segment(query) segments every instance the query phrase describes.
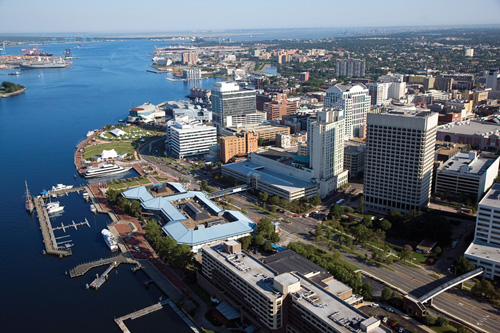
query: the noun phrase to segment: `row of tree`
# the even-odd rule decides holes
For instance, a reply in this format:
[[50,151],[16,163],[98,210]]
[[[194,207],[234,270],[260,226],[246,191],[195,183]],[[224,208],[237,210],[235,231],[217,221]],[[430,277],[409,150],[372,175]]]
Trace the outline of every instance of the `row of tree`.
[[121,195],[122,191],[117,190],[113,189],[108,189],[106,196],[108,200],[112,205],[117,205],[127,214],[139,217],[142,211],[142,207],[138,200],[134,200],[130,201]]
[[146,237],[162,260],[169,263],[172,266],[176,268],[184,268],[193,263],[193,254],[189,245],[183,244],[178,244],[172,237],[165,236],[160,226],[155,220],[148,219],[144,227],[146,233]]

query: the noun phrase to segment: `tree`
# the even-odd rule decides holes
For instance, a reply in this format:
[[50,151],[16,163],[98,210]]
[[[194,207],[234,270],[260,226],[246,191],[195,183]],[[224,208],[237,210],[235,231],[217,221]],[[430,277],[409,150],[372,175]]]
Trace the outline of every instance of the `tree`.
[[263,234],[259,234],[253,238],[253,241],[255,246],[259,246],[259,247],[263,245],[265,241],[265,238],[261,235]]
[[239,240],[241,244],[243,250],[247,251],[252,241],[252,236],[247,236],[245,237],[244,237]]
[[434,326],[436,322],[436,317],[434,317],[430,315],[426,315],[423,319],[424,324],[428,325],[429,326]]
[[242,208],[241,210],[241,214],[242,213],[245,215],[249,214],[248,213],[246,208]]
[[404,261],[409,259],[410,258],[412,253],[411,250],[405,247],[404,247],[399,254],[399,258]]
[[322,228],[320,224],[318,224],[315,232],[315,240],[316,242],[320,240],[323,236],[323,232]]
[[476,295],[482,297],[488,298],[490,299],[495,297],[496,296],[495,289],[493,285],[489,280],[483,278],[479,280],[477,278],[475,281],[475,285],[471,288],[471,292]]
[[440,255],[442,252],[442,248],[438,246],[435,247],[433,252],[437,255]]
[[458,258],[457,258],[453,265],[456,269],[456,273],[457,275],[461,275],[465,273],[474,269],[475,265],[468,260],[468,259],[463,256],[462,256]]
[[317,194],[313,196],[311,200],[311,204],[314,206],[317,206],[321,204],[321,199],[319,195],[320,194]]
[[268,203],[271,205],[279,205],[280,201],[280,198],[277,196],[272,196],[268,199]]
[[264,251],[269,252],[271,252],[273,250],[272,243],[268,240],[267,239],[264,243],[263,247]]
[[272,243],[276,243],[280,241],[280,237],[279,236],[276,232],[272,232],[269,238],[269,239]]
[[358,207],[359,214],[360,213],[362,214],[364,209],[363,196],[361,196],[360,199]]
[[449,321],[445,318],[441,316],[440,315],[437,319],[435,324],[438,326],[445,326],[449,324]]
[[465,327],[464,326],[460,326],[457,330],[456,332],[459,333],[471,333],[471,331]]
[[340,217],[344,214],[344,210],[342,206],[336,205],[334,205],[330,207],[329,219],[330,218],[340,219]]
[[392,296],[392,292],[390,288],[389,287],[385,287],[382,291],[382,295],[381,293],[382,298],[384,301],[388,301],[390,300]]
[[106,197],[109,202],[113,205],[114,205],[117,203],[117,199],[120,194],[120,191],[113,189],[110,188],[106,193]]
[[261,235],[265,238],[267,238],[273,233],[275,228],[273,224],[271,219],[264,217],[259,221],[257,226],[256,228],[256,232]]
[[364,300],[369,301],[373,299],[373,290],[372,286],[369,282],[365,282],[362,286],[362,291],[361,295],[362,295]]

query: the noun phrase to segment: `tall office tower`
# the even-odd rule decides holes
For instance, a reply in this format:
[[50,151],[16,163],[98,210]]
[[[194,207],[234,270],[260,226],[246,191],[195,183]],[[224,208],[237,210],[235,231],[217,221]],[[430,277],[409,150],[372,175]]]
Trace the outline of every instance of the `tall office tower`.
[[343,110],[326,110],[318,112],[316,117],[309,118],[308,125],[307,147],[309,158],[309,168],[313,170],[311,177],[319,180],[320,187],[319,193],[322,198],[348,182],[348,171],[344,169],[344,115]]
[[234,117],[239,119],[239,116],[251,115],[256,113],[256,90],[240,90],[238,84],[233,82],[217,82],[212,86],[211,95],[213,118],[214,124],[219,128],[237,124],[233,123],[232,118]]
[[486,83],[485,88],[491,88],[492,92],[493,91],[499,90],[500,87],[498,86],[499,70],[497,69],[492,69],[488,71],[486,78]]
[[392,84],[388,83],[382,83],[376,82],[378,83],[367,83],[366,86],[368,88],[370,97],[371,97],[371,104],[374,105],[382,105],[388,101],[388,92],[389,86]]
[[365,77],[365,60],[355,59],[337,59],[336,64],[336,75],[340,77],[340,76],[351,77]]
[[324,101],[324,107],[328,109],[333,108],[339,108],[344,111],[345,125],[344,135],[347,140],[354,137],[364,137],[364,130],[366,123],[367,114],[370,109],[370,104],[371,100],[368,89],[363,84],[347,85],[336,84],[336,85],[328,89]]
[[365,207],[386,211],[391,210],[408,211],[427,207],[430,197],[438,115],[437,113],[425,112],[392,111],[387,113],[377,114],[369,113],[367,119],[367,132],[364,179],[364,199]]

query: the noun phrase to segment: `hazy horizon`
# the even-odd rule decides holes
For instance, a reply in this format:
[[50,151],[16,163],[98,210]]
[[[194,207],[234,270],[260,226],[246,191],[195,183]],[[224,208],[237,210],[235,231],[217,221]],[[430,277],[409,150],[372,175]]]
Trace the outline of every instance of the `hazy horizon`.
[[384,0],[378,1],[360,0],[356,2],[315,0],[305,2],[296,0],[283,1],[279,0],[272,1],[256,0],[250,4],[224,0],[212,1],[193,0],[188,3],[167,3],[163,1],[147,0],[140,2],[129,0],[110,0],[106,1],[88,0],[84,2],[71,0],[46,0],[42,2],[27,0],[0,0],[0,11],[3,15],[0,21],[0,33],[4,35],[9,34],[45,34],[78,33],[105,34],[143,34],[195,33],[244,30],[283,29],[328,29],[430,27],[499,25],[500,0],[481,0],[471,5],[470,1],[460,0],[443,0],[439,1],[423,0],[411,5],[397,0]]

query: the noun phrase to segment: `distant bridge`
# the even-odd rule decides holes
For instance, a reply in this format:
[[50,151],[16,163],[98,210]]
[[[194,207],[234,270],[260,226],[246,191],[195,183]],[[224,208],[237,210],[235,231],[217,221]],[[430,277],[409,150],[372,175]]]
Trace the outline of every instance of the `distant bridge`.
[[207,194],[207,198],[211,199],[225,196],[226,195],[232,194],[244,191],[251,189],[251,186],[249,185],[239,185],[241,186],[231,187],[233,188],[223,189],[225,190],[209,193]]

